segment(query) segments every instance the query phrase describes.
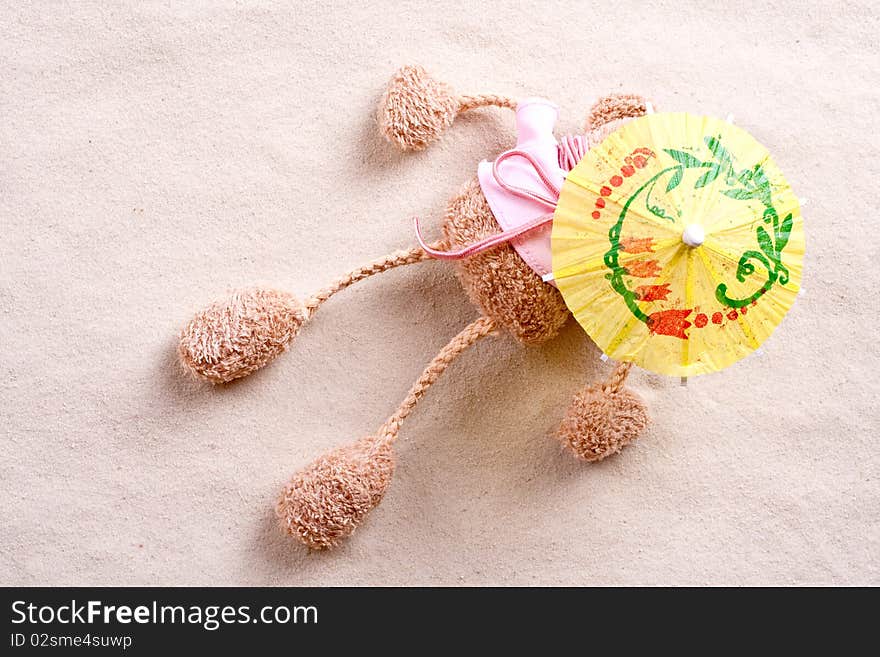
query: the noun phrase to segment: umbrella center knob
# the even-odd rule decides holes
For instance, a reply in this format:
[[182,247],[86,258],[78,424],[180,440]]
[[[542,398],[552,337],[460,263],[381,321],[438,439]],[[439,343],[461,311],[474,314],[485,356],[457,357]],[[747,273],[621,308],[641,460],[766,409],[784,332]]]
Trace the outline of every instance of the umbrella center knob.
[[698,247],[704,243],[705,239],[705,233],[703,227],[698,224],[689,224],[684,229],[682,233],[681,239],[683,243],[691,247]]

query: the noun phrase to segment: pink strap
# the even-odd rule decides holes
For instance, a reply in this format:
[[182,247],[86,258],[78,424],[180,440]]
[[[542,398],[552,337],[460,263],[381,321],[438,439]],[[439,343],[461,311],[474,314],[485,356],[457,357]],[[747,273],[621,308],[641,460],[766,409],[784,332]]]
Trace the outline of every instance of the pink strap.
[[[505,152],[497,158],[493,164],[493,174],[497,184],[505,190],[521,198],[535,201],[555,210],[560,191],[550,178],[540,162],[526,151],[514,149]],[[420,230],[418,218],[413,218],[417,240],[424,251],[434,258],[450,260],[465,258],[511,240],[523,234],[531,231],[552,221],[553,212],[540,216],[524,224],[487,237],[456,251],[440,251],[429,246],[424,240]],[[522,157],[531,164],[546,189],[553,196],[548,196],[528,189],[508,184],[501,176],[498,168],[500,163],[511,157]]]
[[465,258],[511,240],[553,220],[553,212],[538,217],[523,225],[495,234],[471,244],[459,250],[453,251],[439,251],[426,244],[421,234],[418,217],[414,218],[415,231],[419,243],[424,251],[431,256],[438,259],[452,260]]
[[572,170],[581,160],[589,149],[587,138],[582,135],[568,135],[560,138],[558,149],[558,161],[560,168],[567,172]]
[[[560,190],[552,181],[541,163],[526,151],[515,149],[506,152],[499,156],[493,164],[493,174],[498,185],[507,191],[523,198],[533,200],[542,203],[555,210]],[[545,187],[554,196],[548,197],[527,189],[510,185],[501,178],[498,167],[504,161],[512,157],[521,157],[529,162],[535,170]]]

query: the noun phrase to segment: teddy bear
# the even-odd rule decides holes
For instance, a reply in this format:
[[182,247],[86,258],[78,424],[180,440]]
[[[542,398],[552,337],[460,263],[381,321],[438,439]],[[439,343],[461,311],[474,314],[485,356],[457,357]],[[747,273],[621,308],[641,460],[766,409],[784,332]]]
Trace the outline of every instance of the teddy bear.
[[[549,259],[553,193],[583,154],[628,120],[646,113],[649,104],[641,95],[617,94],[601,97],[589,110],[583,135],[558,139],[552,133],[559,109],[546,99],[534,98],[519,100],[496,94],[459,95],[419,66],[404,66],[393,75],[378,105],[378,125],[389,142],[403,151],[420,151],[439,139],[459,114],[492,107],[508,109],[516,115],[517,145],[494,160],[480,163],[476,177],[472,177],[449,202],[442,227],[442,239],[428,245],[416,223],[419,246],[393,253],[347,273],[302,301],[286,291],[262,287],[241,288],[197,313],[179,334],[178,356],[187,371],[213,384],[223,384],[255,372],[281,355],[326,300],[354,284],[382,272],[436,258],[453,262],[461,284],[481,315],[453,338],[426,367],[396,411],[373,434],[329,451],[295,474],[282,490],[275,509],[281,529],[314,549],[330,549],[351,534],[386,494],[396,465],[393,445],[403,423],[426,392],[457,356],[487,335],[507,334],[523,345],[538,345],[554,338],[571,315],[553,281]],[[631,363],[618,363],[606,381],[587,386],[574,397],[555,434],[569,452],[587,462],[599,461],[621,450],[644,430],[649,420],[643,400],[624,386]]]

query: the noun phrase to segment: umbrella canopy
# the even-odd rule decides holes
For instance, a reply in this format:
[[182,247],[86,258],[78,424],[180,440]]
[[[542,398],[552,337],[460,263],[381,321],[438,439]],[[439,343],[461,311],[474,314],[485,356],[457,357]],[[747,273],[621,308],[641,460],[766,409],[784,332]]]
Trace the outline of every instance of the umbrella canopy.
[[719,370],[752,352],[770,335],[792,305],[799,290],[805,244],[798,200],[764,147],[742,129],[719,119],[683,113],[658,113],[631,121],[590,150],[565,180],[553,218],[552,255],[554,279],[577,321],[607,355],[664,374],[687,377]]

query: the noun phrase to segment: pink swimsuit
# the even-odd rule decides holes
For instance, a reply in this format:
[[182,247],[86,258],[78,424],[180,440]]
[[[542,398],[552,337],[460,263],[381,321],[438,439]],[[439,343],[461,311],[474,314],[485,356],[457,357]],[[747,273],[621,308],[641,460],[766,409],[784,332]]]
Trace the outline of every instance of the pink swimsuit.
[[[516,149],[528,153],[543,166],[545,172],[558,189],[562,186],[566,173],[559,165],[559,145],[553,133],[559,110],[555,104],[541,98],[529,98],[518,103],[516,113],[517,140]],[[547,213],[547,206],[537,201],[519,196],[500,186],[493,172],[493,163],[484,161],[479,164],[478,173],[479,183],[492,211],[502,230],[513,229]],[[524,260],[539,275],[544,276],[552,271],[551,256],[551,237],[552,224],[548,223],[509,241]],[[498,164],[497,172],[508,185],[537,191],[545,189],[534,167],[524,158],[509,158]]]
[[420,232],[417,218],[415,224],[417,237],[423,249],[434,257],[445,259],[461,259],[509,241],[526,263],[540,276],[553,285],[551,246],[552,219],[561,188],[567,174],[593,145],[626,120],[613,121],[587,136],[567,136],[558,141],[552,133],[558,116],[558,106],[544,99],[528,98],[518,103],[516,111],[517,146],[501,154],[494,162],[482,161],[478,168],[478,180],[492,212],[501,227],[501,232],[456,251],[439,251],[426,244]]

